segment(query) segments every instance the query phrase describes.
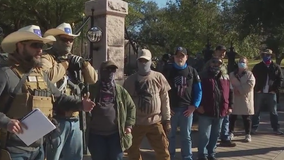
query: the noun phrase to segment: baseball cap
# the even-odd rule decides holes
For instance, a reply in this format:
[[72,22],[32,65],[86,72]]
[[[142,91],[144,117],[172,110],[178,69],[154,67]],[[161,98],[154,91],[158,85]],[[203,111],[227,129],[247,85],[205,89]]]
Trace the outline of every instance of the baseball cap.
[[176,55],[176,54],[180,52],[186,55],[188,54],[187,51],[187,49],[183,47],[177,47],[174,54]]
[[137,60],[141,58],[148,60],[148,61],[152,59],[152,55],[150,51],[147,49],[142,49],[142,50],[138,52],[138,56]]
[[109,60],[107,61],[105,61],[101,63],[100,69],[105,69],[109,67],[115,67],[117,70],[118,67],[117,66],[113,61]]
[[215,50],[227,50],[225,46],[222,45],[218,45]]

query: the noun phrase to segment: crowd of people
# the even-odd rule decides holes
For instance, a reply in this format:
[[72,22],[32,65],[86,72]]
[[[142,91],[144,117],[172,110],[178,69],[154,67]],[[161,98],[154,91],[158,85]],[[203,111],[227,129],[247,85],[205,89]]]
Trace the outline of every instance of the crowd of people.
[[[0,124],[1,160],[59,160],[83,160],[83,148],[82,129],[80,125],[80,111],[86,111],[90,117],[87,122],[88,136],[86,143],[93,160],[123,160],[124,151],[128,153],[128,160],[141,160],[140,147],[142,140],[146,137],[156,154],[156,160],[174,160],[176,155],[177,130],[179,130],[181,149],[181,156],[183,160],[193,160],[192,151],[191,130],[194,116],[198,116],[198,160],[216,160],[216,146],[220,138],[220,145],[226,147],[233,147],[237,145],[233,143],[235,123],[238,116],[242,116],[245,130],[244,142],[251,142],[259,124],[261,107],[264,102],[269,109],[270,113],[271,126],[275,134],[279,135],[283,134],[278,123],[277,104],[276,96],[281,86],[283,79],[281,68],[271,60],[272,51],[268,49],[261,52],[262,61],[255,65],[251,72],[248,68],[248,59],[242,56],[238,61],[238,68],[229,74],[224,59],[227,49],[223,46],[217,46],[210,60],[198,71],[193,67],[187,64],[189,54],[185,48],[177,47],[174,53],[163,58],[173,57],[172,61],[164,65],[159,72],[151,69],[152,57],[150,50],[144,49],[138,52],[137,65],[137,72],[127,78],[122,86],[115,82],[115,75],[118,65],[111,61],[102,62],[99,69],[99,77],[89,61],[70,52],[75,38],[80,35],[73,34],[70,24],[63,23],[57,27],[49,30],[42,36],[40,28],[35,25],[30,25],[10,34],[3,39],[1,47],[9,55],[6,61],[1,62],[0,75],[0,98],[3,102],[0,106]],[[25,132],[27,126],[21,122],[21,119],[35,108],[39,108],[58,128],[29,146],[15,135]],[[42,50],[45,43],[52,44],[51,48]],[[89,83],[88,87],[81,88],[82,83]]]

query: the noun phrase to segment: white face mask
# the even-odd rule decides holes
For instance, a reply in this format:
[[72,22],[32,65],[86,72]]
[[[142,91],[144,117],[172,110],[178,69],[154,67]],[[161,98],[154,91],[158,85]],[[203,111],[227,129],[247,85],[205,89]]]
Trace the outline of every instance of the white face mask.
[[145,63],[142,63],[138,61],[137,64],[138,62],[138,74],[142,75],[143,76],[148,74],[146,73],[149,73],[151,69],[151,65],[152,63],[153,62],[149,61]]
[[242,69],[246,69],[247,67],[246,63],[240,62],[238,64],[238,68]]

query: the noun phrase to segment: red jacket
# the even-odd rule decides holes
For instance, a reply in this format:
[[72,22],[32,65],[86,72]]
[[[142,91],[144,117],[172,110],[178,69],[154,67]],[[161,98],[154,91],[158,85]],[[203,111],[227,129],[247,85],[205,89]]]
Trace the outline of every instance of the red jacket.
[[200,106],[203,106],[204,110],[204,115],[215,117],[223,117],[227,115],[227,113],[228,109],[232,107],[233,103],[233,91],[230,83],[229,76],[230,75],[220,73],[216,76],[210,76],[210,74],[205,72],[205,74],[202,74],[201,79],[202,90],[203,94],[201,104]]

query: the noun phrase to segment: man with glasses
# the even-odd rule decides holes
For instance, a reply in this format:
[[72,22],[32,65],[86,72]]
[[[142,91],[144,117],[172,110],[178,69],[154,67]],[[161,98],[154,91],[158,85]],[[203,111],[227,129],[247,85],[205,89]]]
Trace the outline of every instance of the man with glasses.
[[203,94],[202,100],[198,111],[200,115],[198,119],[198,130],[199,134],[198,147],[198,160],[217,160],[215,156],[215,151],[217,142],[220,132],[222,124],[223,119],[227,116],[232,112],[233,98],[233,91],[230,84],[229,76],[226,72],[222,72],[221,68],[223,63],[223,59],[215,57],[208,61],[209,65],[204,70],[201,74],[201,82]]
[[79,100],[72,97],[68,97],[60,92],[49,80],[47,75],[42,70],[42,59],[41,61],[42,50],[44,43],[49,43],[56,40],[53,36],[42,37],[40,27],[32,25],[24,27],[4,38],[1,44],[5,53],[9,53],[8,58],[8,63],[3,66],[1,63],[0,74],[0,132],[0,141],[1,147],[0,160],[23,160],[27,159],[32,160],[44,160],[43,138],[41,138],[32,144],[28,146],[16,136],[26,131],[27,127],[20,120],[34,109],[36,108],[40,109],[47,118],[52,119],[53,116],[52,109],[59,109],[65,111],[78,111],[80,110],[89,111],[94,107],[94,103],[87,98]]
[[[232,142],[231,139],[229,131],[229,115],[228,115],[223,118],[221,133],[220,135],[221,143],[220,141],[220,146],[225,147],[235,147],[236,145],[236,143]],[[215,50],[212,56],[214,58],[219,58],[223,61],[226,55],[226,47],[222,45],[218,45]],[[220,68],[222,72],[222,73],[226,74],[228,73],[227,69],[227,65],[224,63],[222,63]],[[205,68],[204,72],[210,65],[210,62],[207,62],[205,65],[204,70]]]
[[[51,48],[46,50],[44,55],[42,56],[43,68],[48,74],[50,79],[62,93],[80,98],[81,91],[80,84],[85,83],[92,84],[96,82],[97,78],[96,72],[89,62],[88,62],[81,57],[73,54],[71,52],[74,40],[79,34],[76,35],[72,33],[72,29],[69,23],[62,23],[56,28],[51,29],[46,31],[44,35],[47,36],[54,36],[56,39]],[[55,133],[53,134],[51,142],[47,144],[47,160],[57,160],[61,157],[62,160],[68,160],[72,159],[77,160],[81,160],[83,157],[83,152],[82,131],[80,130],[79,113],[71,111],[54,110],[55,114],[55,117],[59,124],[59,133]]]
[[260,113],[262,105],[264,102],[266,104],[270,112],[270,118],[271,126],[275,134],[280,135],[284,134],[283,133],[280,129],[280,125],[278,121],[277,104],[276,94],[279,90],[283,81],[283,76],[281,67],[277,64],[272,61],[272,50],[268,49],[267,49],[261,52],[262,61],[254,66],[252,70],[256,80],[256,83],[254,89],[255,96],[254,98],[255,114],[252,119],[252,134],[255,134],[257,130],[259,124],[260,118]]

